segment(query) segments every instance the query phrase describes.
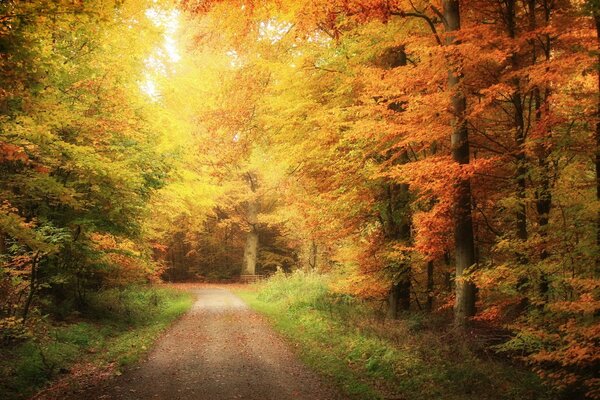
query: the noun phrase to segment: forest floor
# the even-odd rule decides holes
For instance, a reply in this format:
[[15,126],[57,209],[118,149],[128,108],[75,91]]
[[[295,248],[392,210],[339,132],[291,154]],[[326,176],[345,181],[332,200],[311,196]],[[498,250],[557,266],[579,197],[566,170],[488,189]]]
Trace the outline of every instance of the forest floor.
[[299,361],[291,350],[259,315],[249,309],[241,299],[222,287],[206,285],[187,285],[184,289],[191,291],[198,297],[191,310],[172,326],[157,342],[145,361],[118,376],[101,380],[81,389],[58,395],[62,399],[204,399],[218,400],[223,399],[272,400],[287,399],[340,399],[344,398],[338,391],[311,372]]

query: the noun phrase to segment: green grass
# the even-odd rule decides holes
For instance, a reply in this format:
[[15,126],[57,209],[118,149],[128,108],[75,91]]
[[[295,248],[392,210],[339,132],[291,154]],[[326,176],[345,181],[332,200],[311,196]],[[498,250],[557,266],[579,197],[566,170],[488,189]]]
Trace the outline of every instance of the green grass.
[[290,276],[278,275],[250,290],[241,290],[237,293],[255,310],[267,316],[277,331],[290,341],[302,360],[313,369],[335,381],[347,394],[356,399],[402,398],[408,400],[434,399],[447,400],[479,399],[484,400],[511,399],[527,400],[551,398],[537,377],[531,372],[490,355],[484,356],[472,350],[474,343],[465,343],[450,330],[433,323],[426,314],[414,314],[401,321],[384,321],[371,305],[348,296],[333,293],[328,289],[329,277],[312,274],[297,273]]
[[38,330],[33,338],[14,346],[0,348],[0,391],[2,399],[18,399],[27,398],[56,377],[67,372],[74,364],[90,362],[98,366],[104,366],[112,363],[121,368],[139,360],[146,352],[164,329],[170,325],[174,320],[188,310],[193,302],[193,295],[167,288],[133,287],[132,288],[107,290],[92,296],[85,314],[77,317],[78,321],[59,325],[53,325],[47,322],[37,324]]

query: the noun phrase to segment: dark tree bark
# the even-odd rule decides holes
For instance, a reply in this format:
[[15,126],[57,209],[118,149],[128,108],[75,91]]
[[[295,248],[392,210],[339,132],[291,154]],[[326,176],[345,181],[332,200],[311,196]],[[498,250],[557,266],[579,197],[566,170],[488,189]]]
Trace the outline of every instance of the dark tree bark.
[[[456,287],[455,324],[460,327],[465,325],[468,319],[475,314],[476,286],[465,277],[465,272],[475,264],[474,236],[472,220],[472,209],[471,186],[469,179],[461,179],[458,184],[455,205],[454,230],[456,266]],[[450,66],[448,73],[448,88],[454,92],[452,96],[452,109],[454,116],[454,129],[451,137],[452,153],[453,160],[462,166],[470,163],[470,155],[468,131],[465,116],[467,105],[466,97],[460,86],[462,77],[455,67]],[[443,13],[447,27],[446,45],[456,44],[454,32],[459,31],[461,27],[460,18],[460,8],[458,0],[442,0]]]
[[6,240],[6,236],[5,234],[0,232],[0,255],[8,253],[7,252]]
[[[409,206],[410,202],[409,184],[400,184],[390,183],[383,186],[386,209],[381,216],[384,236],[387,241],[396,241],[411,242],[411,222]],[[399,310],[409,310],[411,305],[411,266],[404,261],[395,267],[395,278],[390,286],[388,301],[388,316],[394,319],[398,318]],[[407,54],[404,46],[398,46],[389,49],[383,54],[380,60],[380,65],[384,68],[389,69],[407,66]],[[401,102],[391,102],[386,107],[395,112],[403,112],[405,104]],[[408,155],[404,150],[398,159],[399,164],[408,162]]]
[[[549,254],[546,240],[550,214],[552,206],[551,175],[549,157],[549,151],[545,145],[538,149],[539,184],[535,192],[535,202],[540,236],[542,240],[541,250],[539,256],[542,261],[548,258]],[[541,122],[544,114],[549,112],[548,99],[550,95],[550,89],[547,85],[543,91],[538,87],[534,88],[533,92],[535,112],[535,119],[537,123]],[[538,296],[543,305],[548,301],[549,283],[548,276],[546,272],[542,270],[539,275],[539,281],[537,287]],[[551,57],[551,39],[549,34],[545,34],[538,39],[540,49],[546,61],[550,61]],[[530,29],[533,31],[537,29],[536,0],[529,0],[528,5]],[[545,0],[542,3],[544,22],[549,24],[552,5]],[[538,46],[534,41],[533,48],[533,63],[536,64],[538,55],[537,50]],[[551,131],[547,132],[549,138]]]
[[[511,100],[513,104],[514,110],[515,143],[517,148],[515,156],[517,166],[515,171],[516,191],[516,195],[518,202],[516,217],[516,235],[519,240],[524,241],[528,239],[526,206],[525,202],[526,188],[526,176],[528,172],[527,163],[525,152],[525,123],[523,99],[519,78],[514,78],[513,83],[515,90]],[[516,0],[507,0],[506,5],[506,23],[509,36],[511,39],[515,39],[517,34],[516,29]],[[512,68],[516,71],[519,67],[518,58],[518,54],[513,53],[511,57],[511,62]],[[521,253],[518,256],[520,262],[524,263],[526,259]]]
[[308,261],[308,265],[309,269],[313,271],[317,269],[318,249],[317,243],[314,238],[311,241],[310,251]]
[[[597,118],[595,130],[595,162],[596,184],[596,195],[597,201],[600,201],[600,10],[594,10],[594,16],[597,38],[597,52],[598,50],[597,63],[598,72],[597,81],[597,101],[596,118]],[[597,245],[596,254],[596,276],[600,276],[600,210],[596,217],[596,247]]]
[[[410,242],[411,238],[411,220],[409,216],[410,194],[408,184],[403,184],[397,185],[391,184],[387,186],[387,210],[383,219],[384,233],[386,240],[394,240],[406,242]],[[403,261],[403,263],[398,265],[395,278],[390,289],[389,296],[389,304],[388,317],[396,319],[400,310],[409,310],[411,303],[411,267],[407,262]],[[405,215],[402,219],[397,220],[397,215],[401,212]]]
[[389,296],[389,318],[397,319],[400,311],[406,311],[410,309],[411,299],[410,295],[411,291],[410,268],[406,268],[402,273],[397,283],[394,283],[391,288]]
[[429,261],[427,265],[427,304],[426,302],[427,311],[431,312],[433,310],[434,294],[434,261]]

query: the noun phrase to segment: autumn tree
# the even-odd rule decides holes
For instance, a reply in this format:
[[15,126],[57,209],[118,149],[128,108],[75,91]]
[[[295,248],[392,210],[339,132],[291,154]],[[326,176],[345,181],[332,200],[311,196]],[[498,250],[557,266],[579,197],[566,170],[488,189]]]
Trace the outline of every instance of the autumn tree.
[[151,116],[158,110],[138,87],[145,68],[143,61],[161,35],[143,15],[150,4],[145,2],[98,2],[87,4],[62,1],[22,2],[4,2],[1,7],[1,99],[0,155],[2,208],[0,221],[3,294],[2,317],[21,312],[24,320],[39,293],[53,295],[57,303],[74,301],[80,308],[85,305],[87,292],[96,289],[105,282],[118,285],[136,281],[144,281],[156,275],[150,252],[142,237],[145,206],[154,190],[162,186],[170,166],[158,146],[164,132]]
[[[593,340],[578,348],[574,343],[597,324],[592,316],[595,305],[593,274],[596,257],[596,212],[595,133],[597,106],[595,6],[592,2],[504,1],[380,2],[376,1],[240,3],[217,26],[224,27],[228,21],[245,29],[230,42],[236,54],[261,54],[244,58],[247,74],[240,84],[249,87],[261,76],[268,76],[268,84],[251,103],[254,133],[245,144],[270,155],[269,167],[287,173],[278,181],[282,188],[278,214],[288,217],[282,225],[298,234],[303,249],[318,241],[322,263],[341,272],[347,279],[338,285],[348,293],[370,298],[387,296],[390,287],[398,288],[403,271],[410,271],[410,289],[397,290],[393,305],[403,292],[403,306],[419,307],[422,299],[441,308],[454,303],[456,325],[463,326],[472,321],[510,328],[515,335],[503,347],[508,351],[519,351],[547,377],[560,376],[562,392],[582,396],[575,388],[585,382],[589,397],[593,386],[585,371],[595,363],[586,357],[594,351]],[[199,2],[182,2],[195,15],[206,21],[232,4],[226,1]],[[382,59],[401,48],[402,67],[382,67]],[[582,356],[562,374],[558,365],[572,350]],[[261,31],[268,28],[276,39],[261,42]],[[479,313],[475,314],[477,292]]]

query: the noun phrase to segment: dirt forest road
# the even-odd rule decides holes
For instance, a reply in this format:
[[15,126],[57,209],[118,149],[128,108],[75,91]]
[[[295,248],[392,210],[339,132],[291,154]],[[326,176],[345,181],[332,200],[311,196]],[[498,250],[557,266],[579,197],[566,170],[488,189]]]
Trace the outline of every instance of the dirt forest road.
[[90,393],[79,393],[76,397],[80,399],[123,399],[216,400],[242,399],[249,400],[285,400],[289,399],[310,400],[344,399],[344,397],[301,364],[283,341],[277,336],[261,317],[250,310],[242,300],[224,288],[207,287],[191,289],[197,296],[197,300],[191,310],[163,335],[149,355],[148,359],[135,368],[103,384],[103,388],[90,389]]

